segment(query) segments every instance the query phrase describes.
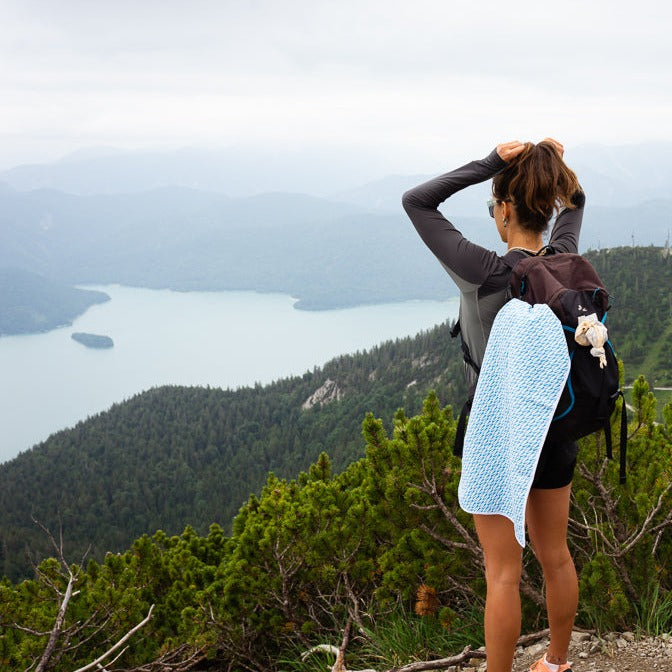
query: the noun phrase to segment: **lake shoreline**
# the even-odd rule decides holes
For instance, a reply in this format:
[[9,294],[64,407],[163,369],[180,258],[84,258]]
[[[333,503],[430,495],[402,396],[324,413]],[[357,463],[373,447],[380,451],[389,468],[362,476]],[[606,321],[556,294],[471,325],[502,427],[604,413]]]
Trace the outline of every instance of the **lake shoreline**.
[[[0,338],[0,363],[6,382],[0,394],[0,419],[4,434],[0,449],[0,462],[7,461],[53,434],[148,389],[165,385],[207,386],[233,390],[301,375],[339,356],[369,349],[387,340],[410,336],[457,316],[458,298],[445,301],[412,301],[318,311],[295,309],[296,299],[286,294],[250,292],[181,292],[112,285],[85,286],[106,291],[112,300],[93,306],[69,325],[43,333],[14,335]],[[83,347],[71,339],[72,331],[107,335],[114,341],[114,348],[94,349]]]

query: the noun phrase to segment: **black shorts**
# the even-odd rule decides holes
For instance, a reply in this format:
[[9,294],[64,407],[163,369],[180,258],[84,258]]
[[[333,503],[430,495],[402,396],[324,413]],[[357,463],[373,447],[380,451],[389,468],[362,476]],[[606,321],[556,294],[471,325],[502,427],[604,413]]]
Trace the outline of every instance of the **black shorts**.
[[572,481],[578,453],[578,445],[576,441],[564,442],[554,441],[547,439],[543,446],[531,488],[548,489],[560,488],[567,485]]

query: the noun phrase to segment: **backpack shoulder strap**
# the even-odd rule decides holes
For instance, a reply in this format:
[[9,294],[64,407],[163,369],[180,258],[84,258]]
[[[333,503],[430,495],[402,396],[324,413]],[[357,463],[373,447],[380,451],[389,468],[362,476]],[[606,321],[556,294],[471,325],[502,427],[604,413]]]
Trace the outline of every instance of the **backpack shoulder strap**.
[[540,249],[534,256],[545,256],[555,254],[557,254],[557,251],[552,245],[548,244]]
[[450,332],[451,337],[456,338],[459,334],[461,341],[461,347],[463,354],[463,361],[470,366],[479,376],[480,372],[480,368],[471,357],[469,349],[465,341],[461,335],[461,328],[459,320],[457,320],[452,328]]

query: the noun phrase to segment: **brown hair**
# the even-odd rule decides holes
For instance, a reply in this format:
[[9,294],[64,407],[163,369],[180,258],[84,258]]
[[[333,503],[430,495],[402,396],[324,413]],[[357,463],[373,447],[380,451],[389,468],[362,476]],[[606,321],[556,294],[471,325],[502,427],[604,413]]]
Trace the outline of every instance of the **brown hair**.
[[572,198],[580,188],[576,175],[564,162],[553,144],[545,140],[537,144],[527,143],[525,149],[516,157],[510,161],[504,169],[493,178],[493,195],[498,200],[511,200],[515,206],[519,222],[522,227],[537,232],[544,232],[556,208],[565,207],[571,209],[575,208]]

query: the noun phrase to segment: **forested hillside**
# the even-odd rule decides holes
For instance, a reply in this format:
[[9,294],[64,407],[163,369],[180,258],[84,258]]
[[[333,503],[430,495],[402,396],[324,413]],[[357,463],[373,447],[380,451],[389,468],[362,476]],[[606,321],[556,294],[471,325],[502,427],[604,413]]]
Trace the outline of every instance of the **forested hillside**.
[[[15,579],[27,570],[24,549],[45,552],[47,542],[31,521],[31,515],[53,528],[61,514],[68,551],[78,555],[91,544],[94,556],[126,548],[134,537],[160,528],[169,534],[178,533],[189,523],[201,534],[215,521],[226,529],[247,495],[260,489],[269,471],[286,478],[293,477],[326,450],[338,472],[362,455],[361,422],[366,412],[388,419],[400,405],[410,415],[417,412],[428,389],[435,389],[442,404],[462,405],[464,397],[459,344],[449,337],[449,325],[444,324],[416,337],[384,344],[365,353],[340,357],[313,372],[266,386],[230,391],[215,389],[169,387],[151,390],[61,433],[0,467],[0,571]],[[658,386],[672,382],[672,257],[662,248],[620,248],[589,253],[615,299],[608,321],[612,340],[625,361],[627,381],[644,371]]]
[[[464,648],[483,645],[482,614],[485,592],[482,557],[471,517],[459,509],[456,496],[461,462],[450,453],[456,423],[430,394],[418,416],[395,413],[393,433],[371,415],[363,421],[365,456],[335,475],[326,454],[293,480],[270,477],[259,495],[252,495],[236,517],[230,536],[214,524],[204,536],[189,528],[172,537],[161,531],[136,539],[125,552],[83,562],[62,552],[56,532],[50,552],[55,558],[43,561],[33,579],[15,585],[0,579],[0,665],[9,670],[34,669],[38,659],[55,672],[91,669],[98,660],[110,671],[223,670],[323,672],[332,662],[322,647],[332,645],[348,662],[338,669],[410,670],[403,664],[430,659],[434,669],[445,669],[478,655]],[[582,441],[569,518],[569,544],[581,580],[577,626],[594,629],[601,639],[613,630],[662,635],[672,628],[670,563],[672,555],[672,404],[665,407],[663,423],[653,423],[655,400],[643,379],[634,386],[634,414],[629,425],[628,481],[619,486],[617,461],[606,461],[600,434]],[[544,588],[539,566],[528,544],[523,553],[522,594],[523,633],[544,629]]]
[[214,521],[227,529],[243,501],[260,489],[270,470],[282,477],[292,477],[315,460],[321,451],[328,451],[338,471],[362,456],[361,422],[367,411],[388,419],[399,406],[417,412],[428,389],[437,389],[442,400],[464,398],[459,344],[449,336],[449,326],[445,324],[415,337],[397,340],[357,355],[340,357],[313,372],[266,386],[229,391],[201,388],[167,387],[150,390],[55,436],[0,467],[0,572],[15,578],[27,570],[25,547],[46,550],[44,538],[31,521],[31,516],[53,527],[61,514],[69,551],[79,554],[91,544],[95,558],[110,550],[122,550],[138,535],[161,528],[169,534],[178,533],[188,524],[203,534]]
[[642,372],[654,386],[672,386],[672,250],[668,248],[653,248],[624,247],[591,252],[586,255],[593,263],[606,284],[612,297],[612,307],[607,320],[611,338],[619,355],[626,364],[626,377],[629,382]]
[[109,296],[103,292],[81,289],[69,286],[27,271],[15,268],[0,268],[0,336],[45,331],[68,324],[92,305],[109,301]]

